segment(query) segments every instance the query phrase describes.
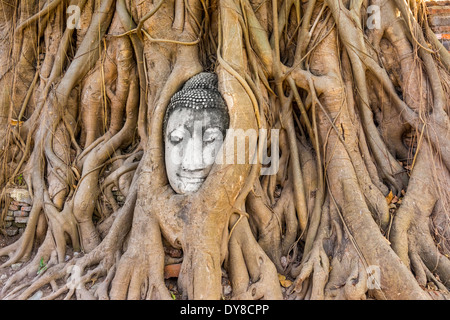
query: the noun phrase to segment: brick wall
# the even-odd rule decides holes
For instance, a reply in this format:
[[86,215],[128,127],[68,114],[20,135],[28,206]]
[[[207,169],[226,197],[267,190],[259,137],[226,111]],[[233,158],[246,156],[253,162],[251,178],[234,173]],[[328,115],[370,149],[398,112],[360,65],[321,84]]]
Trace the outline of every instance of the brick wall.
[[428,18],[430,25],[432,29],[440,40],[450,52],[450,0],[433,0],[431,1],[427,1],[426,4],[428,8]]
[[4,223],[4,227],[6,232],[8,236],[14,236],[23,232],[28,222],[29,216],[31,209],[32,201],[30,195],[26,189],[12,188],[7,190],[6,194],[10,197],[9,206],[7,212]]

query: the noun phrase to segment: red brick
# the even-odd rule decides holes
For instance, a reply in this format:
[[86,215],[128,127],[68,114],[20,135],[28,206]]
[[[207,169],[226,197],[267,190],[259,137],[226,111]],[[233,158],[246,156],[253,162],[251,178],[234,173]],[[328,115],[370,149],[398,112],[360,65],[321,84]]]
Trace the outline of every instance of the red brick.
[[436,34],[436,37],[441,40],[450,40],[450,34]]
[[430,25],[435,27],[448,26],[450,25],[450,15],[434,15],[430,16],[429,17],[429,21]]
[[444,40],[443,43],[444,47],[448,50],[450,51],[450,40]]
[[181,264],[173,264],[169,265],[166,265],[164,268],[164,275],[165,279],[172,278],[177,278],[179,275],[181,267]]
[[440,26],[436,27],[432,27],[431,29],[437,34],[450,34],[450,26]]
[[433,6],[446,6],[450,5],[450,0],[434,0],[430,1],[427,1],[425,2],[428,7]]
[[28,223],[29,218],[27,217],[16,217],[15,219],[15,223],[18,224],[24,224]]
[[431,15],[450,15],[450,6],[429,6],[428,9],[428,14]]
[[20,206],[18,207],[25,206],[29,206],[31,205],[31,201],[30,203],[18,201],[13,200],[13,201],[10,202],[11,205]]
[[29,216],[29,212],[21,210],[22,211],[14,211],[14,217],[27,217]]

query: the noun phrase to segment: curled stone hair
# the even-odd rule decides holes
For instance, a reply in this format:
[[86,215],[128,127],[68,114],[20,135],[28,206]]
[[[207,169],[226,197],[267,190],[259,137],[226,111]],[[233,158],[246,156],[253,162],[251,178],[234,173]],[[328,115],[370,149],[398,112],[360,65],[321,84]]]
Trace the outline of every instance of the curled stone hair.
[[174,110],[181,108],[185,108],[197,110],[210,109],[216,109],[222,113],[224,120],[225,128],[227,128],[229,124],[229,118],[228,109],[226,104],[218,89],[218,79],[216,73],[201,72],[188,80],[181,89],[173,95],[167,108],[164,120],[164,132],[166,128],[168,119]]

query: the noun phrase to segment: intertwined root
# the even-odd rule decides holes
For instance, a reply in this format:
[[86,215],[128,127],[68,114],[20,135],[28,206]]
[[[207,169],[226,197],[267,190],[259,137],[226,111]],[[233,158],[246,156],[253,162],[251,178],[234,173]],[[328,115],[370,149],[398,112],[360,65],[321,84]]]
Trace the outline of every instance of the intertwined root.
[[[1,183],[27,169],[24,175],[34,200],[27,229],[17,242],[0,250],[0,256],[10,256],[2,267],[31,260],[5,283],[1,293],[4,299],[27,299],[43,288],[52,288],[42,299],[172,299],[164,281],[164,244],[182,250],[184,255],[178,284],[184,298],[221,298],[221,266],[225,267],[233,286],[233,299],[283,299],[277,272],[296,279],[285,297],[299,299],[430,298],[422,288],[432,288],[438,297],[448,294],[450,274],[448,213],[449,203],[450,132],[448,88],[450,57],[428,28],[422,3],[407,4],[402,0],[358,2],[330,0],[301,3],[292,0],[256,2],[246,0],[200,1],[152,1],[102,0],[97,8],[92,0],[79,1],[82,29],[69,29],[62,23],[67,1],[54,1],[47,5],[19,0],[20,8],[14,10],[13,0],[0,7],[2,27],[0,38],[0,116],[1,154],[9,170],[0,176]],[[260,165],[216,165],[200,193],[189,197],[176,196],[167,184],[164,164],[162,126],[168,100],[187,79],[206,69],[218,72],[220,88],[230,110],[231,129],[280,129],[280,169],[275,175],[260,176]],[[383,18],[379,29],[365,28],[367,5],[379,5]],[[112,194],[113,185],[127,198],[122,208]],[[384,199],[391,193],[403,201],[393,206]],[[407,147],[404,138],[416,134],[417,143]],[[370,269],[380,272],[375,284]],[[248,150],[248,160],[256,150]]]
[[171,295],[165,285],[164,280],[164,251],[162,243],[161,234],[157,220],[142,207],[142,202],[138,202],[135,208],[133,225],[125,254],[121,257],[116,266],[117,270],[111,284],[111,288],[110,299],[171,299]]
[[[307,256],[301,267],[300,272],[293,285],[293,290],[296,294],[296,298],[307,298],[313,300],[320,300],[324,299],[324,289],[329,276],[329,269],[330,265],[329,260],[324,250],[317,243]],[[312,283],[310,291],[308,291],[308,278],[311,278]],[[309,297],[306,297],[307,293]]]
[[[110,298],[113,300],[120,300],[159,299],[172,299],[172,298],[164,282],[163,274],[160,272],[152,272],[160,269],[154,269],[149,266],[153,265],[142,254],[136,252],[133,256],[128,250],[118,263],[116,274],[111,284],[111,293]],[[157,256],[156,252],[149,255],[152,259],[155,258],[160,259],[161,256]]]
[[229,256],[227,260],[233,292],[233,299],[267,299],[271,300],[276,299],[282,299],[282,294],[275,266],[258,244],[252,234],[246,216],[236,221],[236,225],[230,238],[229,247]]

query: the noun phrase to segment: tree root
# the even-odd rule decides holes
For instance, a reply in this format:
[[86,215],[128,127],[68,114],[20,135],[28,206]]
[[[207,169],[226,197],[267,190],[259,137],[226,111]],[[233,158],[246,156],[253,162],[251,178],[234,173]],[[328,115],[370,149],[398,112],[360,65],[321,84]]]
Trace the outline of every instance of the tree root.
[[229,256],[226,264],[229,266],[231,283],[233,291],[233,299],[283,299],[275,266],[257,243],[252,234],[246,217],[242,217],[239,222],[236,218],[231,218],[236,224],[230,238],[229,245]]
[[[296,293],[296,299],[309,299],[313,300],[320,299],[318,300],[324,299],[325,295],[324,289],[329,276],[329,269],[330,265],[328,257],[317,241],[316,243],[308,254],[304,259],[300,272],[295,281],[291,293]],[[311,277],[311,284],[304,281]],[[312,288],[308,291],[308,284]]]

